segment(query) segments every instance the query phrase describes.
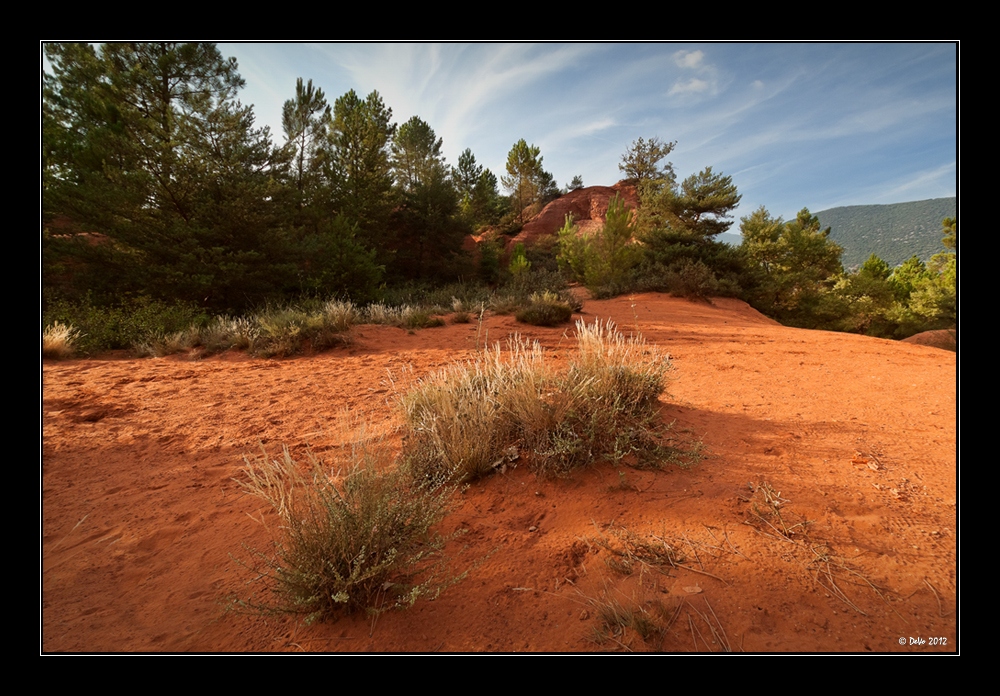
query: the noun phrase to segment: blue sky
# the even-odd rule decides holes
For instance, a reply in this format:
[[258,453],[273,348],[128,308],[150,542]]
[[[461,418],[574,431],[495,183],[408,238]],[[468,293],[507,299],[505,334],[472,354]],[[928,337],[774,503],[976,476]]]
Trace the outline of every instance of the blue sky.
[[379,44],[218,44],[223,56],[235,56],[247,84],[239,98],[253,105],[259,125],[270,125],[275,142],[283,142],[280,115],[284,101],[294,96],[296,78],[312,79],[331,103],[352,88],[362,96],[377,89],[399,125],[417,114],[441,136],[449,165],[467,148],[500,178],[510,149],[521,138],[540,148],[544,166],[562,187],[579,174],[587,185],[611,185],[621,177],[617,166],[630,143],[640,136],[678,142],[670,158],[681,179],[708,166],[732,176],[743,197],[738,217],[764,205],[774,214],[789,218],[804,206],[814,211],[842,205],[892,203],[957,195],[957,45],[949,43],[761,43]]

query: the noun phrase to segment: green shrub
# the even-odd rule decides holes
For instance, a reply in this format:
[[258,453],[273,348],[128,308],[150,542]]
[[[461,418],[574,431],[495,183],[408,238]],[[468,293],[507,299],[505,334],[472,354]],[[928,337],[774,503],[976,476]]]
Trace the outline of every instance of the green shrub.
[[558,256],[559,266],[578,280],[582,281],[591,290],[608,286],[622,286],[632,269],[639,264],[643,255],[641,248],[634,243],[635,226],[633,211],[625,207],[624,202],[618,194],[609,201],[605,224],[597,233],[589,236],[580,236],[571,216],[567,216],[563,227],[558,233],[559,252]]
[[684,259],[669,270],[664,281],[666,288],[672,295],[692,299],[707,299],[717,294],[719,289],[719,283],[711,269],[700,260],[693,261],[689,259]]
[[292,306],[268,308],[256,314],[252,319],[260,331],[249,347],[250,353],[263,357],[285,357],[301,353],[308,343],[313,350],[322,350],[349,342],[347,331],[356,317],[353,304],[333,301],[326,304],[320,313],[310,313]]
[[525,255],[525,248],[523,243],[519,243],[515,245],[508,267],[508,271],[515,279],[527,274],[531,267],[531,263],[527,259]]
[[579,312],[584,304],[570,293],[565,279],[560,273],[540,271],[536,273],[525,274],[513,279],[499,290],[490,298],[488,308],[498,314],[509,314],[516,313],[530,305],[534,295],[548,294],[556,296],[558,300],[569,305],[573,312]]
[[569,303],[562,301],[556,293],[546,292],[532,294],[529,305],[516,313],[515,318],[520,322],[540,326],[554,326],[567,321],[571,318],[573,310]]
[[127,298],[115,305],[95,305],[89,296],[73,302],[63,300],[51,302],[43,314],[43,325],[48,326],[58,322],[76,327],[80,333],[76,346],[79,353],[88,354],[109,350],[129,348],[149,340],[150,336],[163,336],[187,330],[193,325],[203,326],[209,318],[194,305],[179,303],[170,304],[144,297]]
[[[330,471],[310,454],[308,467],[300,468],[285,447],[280,458],[271,459],[264,450],[257,458],[245,458],[244,476],[239,482],[248,494],[262,500],[278,520],[272,526],[274,555],[256,552],[248,565],[257,573],[261,590],[239,604],[249,609],[306,615],[307,622],[328,618],[340,611],[363,609],[373,612],[412,605],[420,596],[441,591],[441,565],[435,561],[447,540],[431,530],[444,514],[452,490],[439,480],[415,480],[408,472],[393,465],[384,441],[366,445],[359,439],[351,448],[351,457],[345,471]],[[414,585],[416,576],[425,579]]]
[[407,307],[402,316],[401,327],[410,330],[443,326],[445,322],[441,317],[433,316],[430,311],[422,309],[415,309]]
[[433,313],[446,313],[457,299],[467,306],[475,306],[487,300],[491,292],[486,285],[478,283],[452,283],[444,285],[432,285],[425,283],[411,283],[406,285],[380,290],[379,302],[390,307],[399,307],[408,306],[424,308]]

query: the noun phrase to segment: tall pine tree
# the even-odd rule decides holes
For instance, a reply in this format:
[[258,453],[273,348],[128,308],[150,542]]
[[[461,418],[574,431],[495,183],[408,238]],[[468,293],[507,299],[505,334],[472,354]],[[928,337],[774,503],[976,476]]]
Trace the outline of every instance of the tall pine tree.
[[87,44],[49,44],[44,47],[53,71],[45,83],[44,186],[43,208],[48,215],[69,221],[70,229],[103,234],[108,242],[77,244],[72,251],[83,266],[94,271],[87,281],[91,288],[112,295],[131,290],[163,298],[195,301],[221,309],[237,308],[283,288],[290,270],[275,225],[270,172],[276,158],[267,129],[255,129],[252,111],[235,100],[243,83],[235,59],[224,59],[214,45],[160,43],[106,43],[98,50]]

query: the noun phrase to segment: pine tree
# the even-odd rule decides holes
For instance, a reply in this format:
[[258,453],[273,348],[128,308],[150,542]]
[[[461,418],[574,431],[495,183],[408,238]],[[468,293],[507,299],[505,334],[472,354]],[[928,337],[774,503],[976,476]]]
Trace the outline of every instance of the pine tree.
[[390,148],[397,126],[391,122],[392,110],[386,106],[377,91],[373,91],[363,100],[352,89],[334,102],[333,121],[328,135],[329,157],[326,162],[327,178],[333,185],[335,209],[357,225],[361,234],[382,252],[382,261],[386,260],[385,236],[388,219],[394,203],[392,168],[390,158]]
[[399,128],[392,146],[394,167],[401,204],[394,213],[392,227],[396,235],[392,245],[396,253],[393,264],[395,271],[408,277],[445,277],[451,274],[462,255],[462,241],[469,228],[460,218],[459,199],[448,168],[441,153],[442,141],[428,124],[416,116]]
[[415,116],[399,127],[392,145],[392,162],[397,184],[403,191],[412,193],[420,186],[428,183],[433,179],[445,176],[446,169],[443,156],[441,152],[443,142],[441,138],[437,138],[432,128],[419,117]]
[[478,182],[480,177],[484,172],[484,167],[477,164],[476,159],[471,149],[467,149],[463,151],[459,157],[457,166],[454,169],[452,178],[455,182],[459,195],[463,197],[471,197]]
[[300,208],[305,205],[307,190],[313,189],[314,179],[320,164],[317,160],[321,155],[331,119],[331,110],[321,89],[314,88],[311,78],[306,85],[299,77],[296,84],[296,97],[283,103],[282,124],[293,165],[293,181],[298,192]]
[[459,157],[458,164],[452,171],[452,179],[457,191],[463,216],[473,228],[496,224],[502,216],[506,207],[506,202],[499,194],[497,177],[490,171],[477,163],[471,149],[466,149]]
[[819,221],[807,208],[799,212],[795,220],[787,222],[773,217],[762,207],[750,215],[742,218],[741,230],[743,238],[741,250],[753,274],[757,276],[752,288],[747,289],[752,305],[771,316],[796,326],[815,327],[823,321],[818,314],[824,294],[843,271],[841,260],[842,248],[829,240],[830,228],[821,229]]
[[524,139],[520,139],[512,148],[508,155],[506,167],[507,175],[500,178],[501,182],[510,194],[512,206],[516,209],[518,222],[524,222],[524,210],[550,193],[552,187],[556,187],[552,175],[544,171],[539,147],[529,146]]
[[731,177],[714,173],[710,166],[700,172],[685,179],[681,184],[680,191],[666,196],[663,201],[668,223],[674,228],[685,232],[696,238],[708,239],[727,230],[733,224],[729,214],[738,204],[741,198]]
[[184,299],[229,309],[278,290],[286,283],[289,266],[280,235],[276,235],[270,173],[277,159],[268,130],[255,128],[252,111],[235,100],[243,84],[234,59],[224,59],[213,44],[109,43],[97,50],[87,44],[51,44],[44,46],[54,74],[46,81],[45,184],[44,208],[49,216],[60,215],[70,220],[77,230],[102,233],[109,243],[78,245],[74,253],[92,274],[86,277],[94,290],[112,295],[133,290],[168,299]]
[[640,137],[631,144],[623,156],[619,168],[625,175],[627,181],[633,183],[642,191],[650,187],[657,191],[664,188],[671,189],[675,183],[675,177],[673,167],[669,162],[661,167],[658,163],[673,151],[676,146],[676,142],[663,142],[658,137],[654,137],[647,141]]

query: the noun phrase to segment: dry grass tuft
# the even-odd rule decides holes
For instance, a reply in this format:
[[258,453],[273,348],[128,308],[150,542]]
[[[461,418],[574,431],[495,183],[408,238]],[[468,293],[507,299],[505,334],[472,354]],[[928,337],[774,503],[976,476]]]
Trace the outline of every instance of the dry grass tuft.
[[529,454],[532,465],[541,473],[565,473],[576,467],[603,459],[618,461],[629,455],[656,451],[656,404],[670,366],[668,357],[636,336],[624,337],[611,322],[589,325],[577,322],[578,352],[568,371],[558,374],[546,367],[543,350],[536,344],[513,338],[505,354],[498,346],[487,350],[474,362],[456,365],[422,381],[400,399],[411,433],[407,450],[416,469],[435,475],[448,471],[462,480],[476,479],[508,464],[510,451]]
[[75,343],[81,336],[80,332],[72,326],[57,321],[45,328],[42,335],[42,358],[59,359],[71,358],[75,351]]
[[[641,601],[635,596],[629,598],[620,592],[606,586],[598,598],[587,598],[587,603],[594,609],[598,623],[594,628],[589,639],[602,646],[610,641],[626,652],[634,652],[636,648],[643,650],[661,650],[664,635],[674,620],[665,606],[658,600]],[[638,637],[644,643],[641,647],[636,645],[634,637]]]
[[529,343],[514,337],[505,356],[497,345],[487,350],[473,363],[453,366],[419,383],[400,400],[411,433],[407,448],[413,466],[426,474],[448,473],[462,480],[471,480],[487,475],[507,461],[503,454],[518,441],[530,442],[537,438],[535,432],[548,419],[544,402],[539,398],[549,380],[542,350],[537,343]]
[[307,466],[296,464],[286,447],[279,458],[270,458],[264,450],[259,457],[245,459],[244,475],[238,482],[246,492],[264,502],[269,513],[261,519],[274,533],[274,555],[254,551],[250,565],[258,574],[257,583],[263,584],[252,598],[238,602],[242,607],[260,611],[305,614],[309,621],[327,618],[342,610],[364,609],[374,612],[411,605],[421,596],[438,592],[448,583],[442,581],[440,553],[446,540],[431,529],[444,515],[452,490],[440,480],[417,480],[394,464],[383,439],[358,440],[350,447],[345,468],[330,469],[310,454]]

